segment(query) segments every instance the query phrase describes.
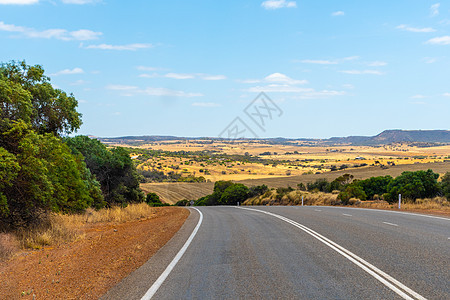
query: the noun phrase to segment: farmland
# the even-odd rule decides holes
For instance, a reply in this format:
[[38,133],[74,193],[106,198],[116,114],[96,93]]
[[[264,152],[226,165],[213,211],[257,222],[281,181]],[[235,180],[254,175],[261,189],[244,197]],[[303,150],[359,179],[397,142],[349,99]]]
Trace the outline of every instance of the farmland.
[[357,179],[386,175],[397,176],[404,171],[413,171],[431,169],[442,175],[450,170],[450,145],[438,145],[423,147],[406,143],[401,143],[378,146],[321,145],[303,142],[276,144],[262,140],[248,141],[229,141],[197,140],[173,140],[152,142],[144,144],[128,144],[131,154],[145,178],[140,187],[146,192],[156,192],[166,203],[173,203],[184,199],[193,200],[211,193],[214,182],[220,180],[230,180],[251,186],[265,184],[270,187],[296,187],[299,182],[307,183],[322,178],[332,181],[337,177],[349,172]]

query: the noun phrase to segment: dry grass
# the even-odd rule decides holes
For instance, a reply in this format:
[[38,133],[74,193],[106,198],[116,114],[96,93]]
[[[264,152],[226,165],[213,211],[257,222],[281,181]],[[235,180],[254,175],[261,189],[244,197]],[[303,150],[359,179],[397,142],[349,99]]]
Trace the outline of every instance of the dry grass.
[[[301,199],[303,195],[304,205],[315,206],[332,206],[341,205],[341,201],[337,200],[337,193],[324,193],[320,192],[314,193],[295,190],[283,195],[279,195],[275,189],[269,191],[263,195],[249,199],[242,204],[245,205],[301,205]],[[439,213],[441,214],[450,215],[450,202],[444,197],[434,197],[436,198],[418,199],[415,202],[409,201],[402,203],[401,208],[403,210]],[[382,200],[370,201],[360,201],[359,199],[351,198],[348,205],[362,208],[385,209],[398,209],[398,204],[390,204],[387,202]]]
[[336,205],[340,203],[337,199],[337,194],[333,194],[325,193],[321,192],[313,193],[302,191],[295,190],[288,193],[284,195],[279,195],[276,190],[271,190],[263,195],[248,199],[242,205],[301,205],[303,196],[304,205],[318,206],[331,205]]
[[19,244],[16,238],[13,234],[7,233],[0,233],[0,261],[3,261],[9,259],[18,249]]
[[[54,214],[49,215],[47,221],[38,228],[18,230],[14,234],[21,249],[39,249],[45,246],[51,246],[73,241],[84,238],[83,228],[89,224],[100,223],[112,223],[116,224],[125,222],[150,218],[154,213],[154,209],[145,203],[133,204],[129,205],[125,208],[116,207],[98,210],[89,209],[83,214],[68,215]],[[11,243],[8,244],[6,238],[0,235],[0,256],[7,256],[2,254],[2,252],[7,253],[9,248],[4,245],[10,245]]]

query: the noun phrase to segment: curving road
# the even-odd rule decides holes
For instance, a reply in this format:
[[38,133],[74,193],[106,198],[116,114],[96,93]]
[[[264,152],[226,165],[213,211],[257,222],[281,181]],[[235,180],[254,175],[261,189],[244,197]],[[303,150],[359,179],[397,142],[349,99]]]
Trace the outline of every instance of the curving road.
[[[291,299],[450,299],[450,219],[385,211],[330,207],[201,207],[198,211],[192,209],[190,217],[177,235],[143,266],[107,293],[102,299],[156,299],[272,299],[276,298]],[[190,236],[192,240],[181,257],[179,252]],[[164,271],[171,262],[174,268]],[[167,278],[161,278],[160,274],[166,274]],[[178,260],[173,262],[178,252]],[[197,228],[196,235],[191,234]]]

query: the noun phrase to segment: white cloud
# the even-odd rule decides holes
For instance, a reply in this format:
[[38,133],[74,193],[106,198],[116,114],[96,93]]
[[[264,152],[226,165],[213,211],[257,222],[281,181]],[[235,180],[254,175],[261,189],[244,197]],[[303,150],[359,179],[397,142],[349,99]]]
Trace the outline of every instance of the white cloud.
[[201,107],[220,107],[221,105],[217,103],[211,102],[196,102],[192,103],[192,106]]
[[426,63],[429,64],[437,62],[437,58],[430,57],[426,57],[422,60]]
[[206,80],[210,80],[214,81],[219,80],[223,80],[227,79],[227,77],[223,75],[205,75],[201,77],[203,78],[201,79]]
[[413,99],[422,99],[427,98],[425,95],[419,94],[417,94],[410,97]]
[[80,40],[80,41],[97,39],[102,33],[84,29],[74,31],[70,31],[63,29],[49,29],[41,31],[35,30],[37,29],[13,25],[14,24],[6,24],[0,20],[0,31],[13,32],[22,34],[26,37],[33,38],[41,38],[50,39],[54,38],[60,40],[68,41],[73,40]]
[[344,16],[345,14],[345,12],[343,11],[338,11],[334,12],[330,15],[335,16]]
[[318,91],[312,88],[303,88],[294,86],[284,85],[267,85],[265,86],[258,86],[250,88],[245,91],[253,93],[265,92],[278,93],[293,93],[295,98],[300,99],[328,98],[334,96],[341,96],[347,94],[343,91],[325,90]]
[[309,82],[306,80],[296,80],[289,77],[284,74],[280,73],[273,73],[264,78],[264,81],[267,82],[273,83],[273,82],[277,83],[281,83],[291,85],[303,84],[307,84]]
[[437,37],[430,39],[425,43],[429,44],[444,45],[449,45],[450,43],[450,36],[443,36],[441,37]]
[[121,85],[109,85],[104,88],[110,90],[119,91],[123,92],[122,96],[131,97],[144,94],[144,95],[155,96],[161,96],[184,97],[199,97],[204,95],[200,93],[192,93],[181,91],[164,88],[160,88],[148,87],[144,89],[138,88],[137,86]]
[[450,97],[450,93],[444,93],[443,96],[448,97]]
[[296,1],[276,0],[270,0],[262,2],[261,6],[266,9],[269,10],[273,10],[283,8],[296,8],[297,6]]
[[[212,81],[223,80],[227,79],[227,77],[223,75],[212,75],[200,73],[175,73],[171,72],[164,75],[161,75],[157,73],[149,74],[140,74],[139,77],[146,78],[151,78],[162,77],[181,80],[190,79],[196,79],[207,80]],[[148,69],[152,69],[156,70],[156,68],[145,68]]]
[[420,33],[426,33],[435,32],[436,30],[430,27],[421,28],[411,27],[407,25],[403,24],[400,25],[395,28],[400,29],[406,31]]
[[374,75],[382,75],[385,73],[375,70],[343,70],[345,71],[340,71],[341,73],[357,75],[369,74]]
[[311,64],[319,64],[326,65],[337,64],[337,62],[336,61],[324,60],[312,60],[306,59],[308,60],[303,60],[299,61],[302,63]]
[[192,74],[188,74],[174,73],[167,73],[164,77],[175,79],[192,79],[196,77]]
[[375,62],[370,62],[366,65],[373,67],[377,67],[386,66],[387,64],[386,62],[382,61],[373,61]]
[[145,94],[152,96],[159,96],[180,97],[200,97],[204,95],[200,93],[192,93],[164,88],[157,88],[149,87],[142,91]]
[[440,3],[435,3],[437,4],[433,4],[430,8],[431,17],[432,16],[436,16],[440,13],[439,12]]
[[160,77],[160,75],[156,73],[149,74],[143,73],[145,74],[141,74],[137,77],[144,78],[155,78]]
[[152,44],[140,43],[132,43],[134,44],[119,45],[103,44],[86,46],[86,49],[94,49],[107,50],[128,51],[135,51],[141,49],[153,48],[154,47]]
[[11,5],[9,4],[16,5],[26,5],[35,4],[39,2],[39,0],[0,0],[0,5]]
[[127,91],[132,90],[137,90],[138,88],[137,86],[121,85],[110,85],[106,86],[106,89],[111,90]]
[[65,75],[80,74],[84,73],[84,70],[80,68],[77,67],[73,69],[65,69],[52,74],[50,75],[54,76]]
[[343,60],[348,61],[357,60],[361,57],[359,56],[350,56],[348,57],[344,57]]

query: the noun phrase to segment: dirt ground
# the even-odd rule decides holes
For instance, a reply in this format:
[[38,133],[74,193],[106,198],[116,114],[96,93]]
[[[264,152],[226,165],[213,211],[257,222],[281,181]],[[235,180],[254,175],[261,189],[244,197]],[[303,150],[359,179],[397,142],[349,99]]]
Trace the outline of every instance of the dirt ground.
[[50,247],[40,250],[20,252],[7,262],[0,263],[0,299],[97,299],[118,282],[143,264],[167,242],[180,228],[190,213],[187,209],[174,207],[157,208],[155,215],[148,220],[136,221],[119,224],[97,224],[84,228],[85,237],[75,242],[54,247]]

